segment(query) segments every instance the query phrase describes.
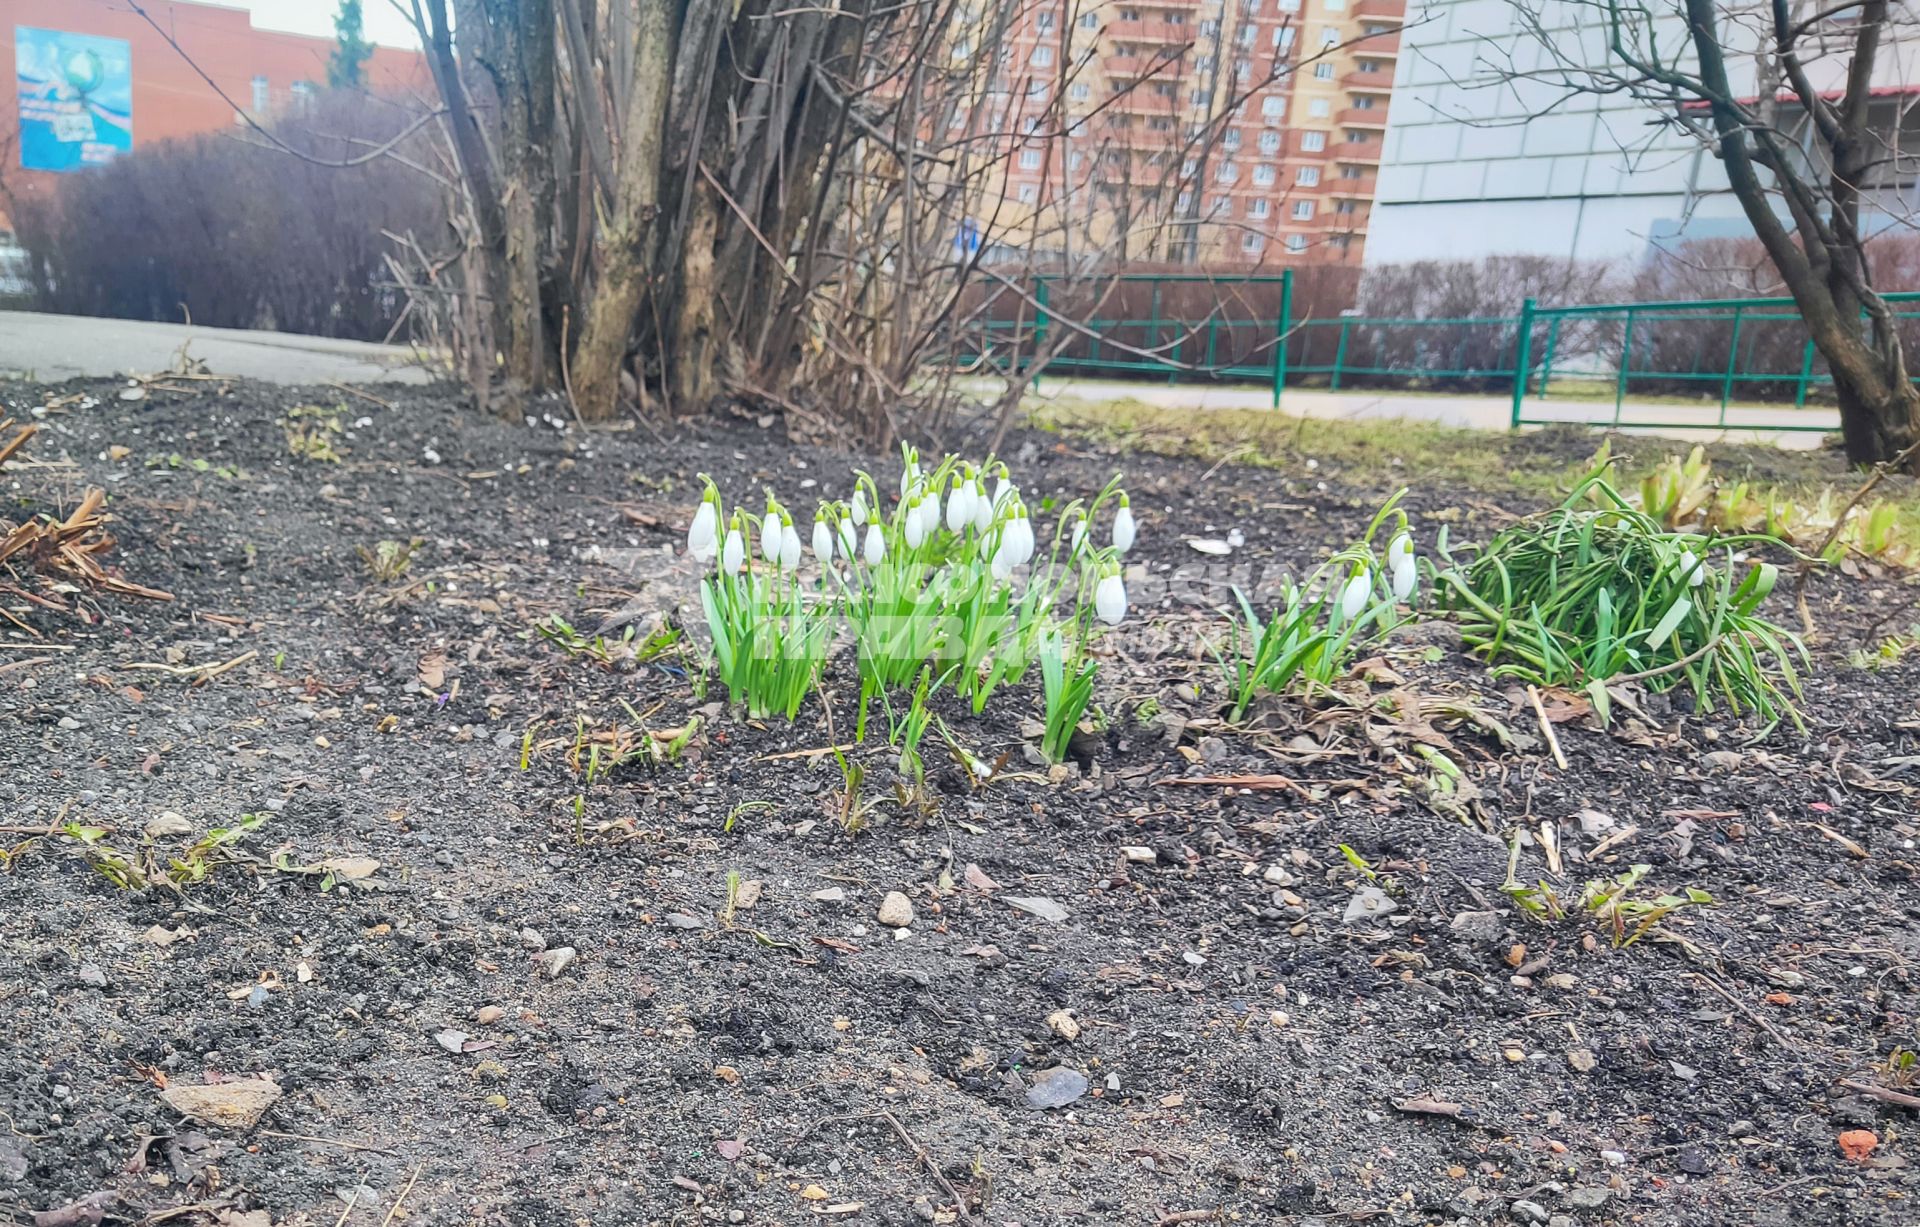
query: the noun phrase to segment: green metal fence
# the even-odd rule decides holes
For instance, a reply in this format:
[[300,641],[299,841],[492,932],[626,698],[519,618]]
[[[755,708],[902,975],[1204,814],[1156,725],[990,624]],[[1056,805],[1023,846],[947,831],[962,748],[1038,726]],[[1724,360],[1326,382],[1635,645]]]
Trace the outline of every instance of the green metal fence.
[[[1543,307],[1528,298],[1512,316],[1441,318],[1296,317],[1293,274],[1275,276],[1123,275],[1110,281],[1148,286],[1147,312],[1071,322],[1072,313],[1057,308],[1058,278],[1039,275],[1020,319],[986,321],[970,360],[1026,369],[1052,338],[1061,344],[1040,373],[1164,377],[1166,381],[1255,381],[1270,387],[1276,408],[1289,385],[1508,395],[1513,426],[1570,422],[1596,425],[1813,431],[1833,430],[1830,412],[1791,414],[1828,394],[1832,381],[1791,299],[1757,298]],[[1166,289],[1196,282],[1271,295],[1277,309],[1272,316],[1244,318],[1213,308],[1198,313],[1162,310]],[[1910,344],[1920,347],[1920,293],[1887,294]],[[1743,404],[1768,407],[1761,419],[1741,415]]]

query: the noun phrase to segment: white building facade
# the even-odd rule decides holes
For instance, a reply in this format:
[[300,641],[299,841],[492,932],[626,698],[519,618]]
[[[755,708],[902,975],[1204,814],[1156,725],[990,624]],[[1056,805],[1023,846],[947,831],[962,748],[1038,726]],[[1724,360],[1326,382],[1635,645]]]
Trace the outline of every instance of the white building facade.
[[[1409,6],[1366,252],[1367,265],[1519,254],[1636,261],[1658,247],[1696,239],[1740,238],[1753,233],[1715,158],[1700,142],[1630,95],[1571,92],[1551,79],[1559,73],[1537,30],[1567,55],[1604,66],[1608,55],[1596,5],[1558,0],[1504,0],[1427,0],[1418,14]],[[1890,122],[1905,120],[1912,149],[1911,45],[1897,46],[1876,75],[1885,84]],[[1914,201],[1910,165],[1888,186],[1887,208],[1869,223],[1879,227],[1906,215],[1905,203]],[[1652,0],[1654,11],[1666,10],[1659,33],[1663,48],[1684,48],[1687,34],[1670,0]],[[1838,82],[1839,56],[1818,66],[1825,78]],[[1750,88],[1752,59],[1739,56],[1732,69],[1746,75]],[[1834,30],[1834,47],[1844,49],[1848,34]]]

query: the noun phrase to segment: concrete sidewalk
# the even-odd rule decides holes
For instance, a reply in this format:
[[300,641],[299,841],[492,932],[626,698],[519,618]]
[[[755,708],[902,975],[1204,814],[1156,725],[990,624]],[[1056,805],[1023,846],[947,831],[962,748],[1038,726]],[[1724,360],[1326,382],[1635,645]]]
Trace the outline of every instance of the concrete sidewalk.
[[419,385],[433,381],[433,373],[419,365],[415,351],[402,347],[271,332],[23,312],[0,312],[0,373],[55,383],[73,378],[147,374],[171,368],[183,343],[190,358],[203,362],[212,373],[286,384],[399,382]]
[[[1764,405],[1733,405],[1726,412],[1726,427],[1721,427],[1719,406],[1627,401],[1621,406],[1620,429],[1628,433],[1653,434],[1693,442],[1721,441],[1766,443],[1790,450],[1818,448],[1824,431],[1839,430],[1838,411],[1824,407],[1795,408]],[[1283,392],[1281,411],[1291,416],[1325,420],[1376,419],[1420,421],[1471,429],[1508,430],[1511,422],[1511,400],[1505,396],[1466,396],[1288,388]],[[1271,410],[1272,389],[1263,387],[1043,378],[1032,400],[1098,402],[1129,400],[1167,408]],[[1615,418],[1612,402],[1529,398],[1524,413],[1529,420],[1610,426]],[[1810,430],[1765,430],[1770,426],[1814,427]]]

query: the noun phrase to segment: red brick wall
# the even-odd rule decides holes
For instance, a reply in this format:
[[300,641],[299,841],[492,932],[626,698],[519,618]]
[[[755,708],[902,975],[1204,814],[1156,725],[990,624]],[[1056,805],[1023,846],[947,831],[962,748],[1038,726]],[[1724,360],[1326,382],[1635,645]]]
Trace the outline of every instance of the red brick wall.
[[[271,108],[286,105],[296,80],[323,88],[333,40],[253,29],[248,11],[214,4],[152,0],[142,5],[180,43],[193,65],[121,0],[0,0],[0,63],[5,65],[6,83],[0,90],[0,182],[15,196],[52,190],[65,175],[24,171],[19,167],[17,93],[13,80],[15,25],[21,25],[126,39],[131,51],[133,139],[136,147],[172,138],[237,127],[237,113],[194,70],[193,64],[204,70],[239,107],[252,109],[254,77],[267,78]],[[414,51],[380,47],[366,65],[367,86],[378,94],[430,98],[433,87],[423,59]]]

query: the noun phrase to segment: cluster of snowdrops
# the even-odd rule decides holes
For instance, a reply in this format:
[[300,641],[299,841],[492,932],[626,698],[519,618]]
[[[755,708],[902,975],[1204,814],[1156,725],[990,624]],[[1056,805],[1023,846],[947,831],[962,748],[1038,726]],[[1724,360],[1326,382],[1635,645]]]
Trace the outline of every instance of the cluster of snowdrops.
[[[1092,701],[1098,637],[1128,618],[1124,557],[1137,543],[1135,515],[1118,476],[1096,495],[1054,509],[1043,531],[1004,462],[948,456],[928,466],[908,447],[895,493],[861,470],[847,499],[818,501],[806,526],[769,490],[761,511],[727,506],[709,479],[688,533],[688,552],[709,569],[700,586],[714,674],[749,715],[795,717],[839,645],[850,642],[860,685],[856,740],[864,740],[871,705],[885,711],[890,743],[912,746],[927,727],[929,694],[948,687],[980,714],[994,693],[1040,668],[1044,757],[1060,761]],[[1795,637],[1757,615],[1778,572],[1747,552],[1781,543],[1752,535],[1729,538],[1673,531],[1632,507],[1608,485],[1602,461],[1560,507],[1517,521],[1482,546],[1451,552],[1442,528],[1429,561],[1420,557],[1398,493],[1377,512],[1361,536],[1298,582],[1283,581],[1264,614],[1239,590],[1226,635],[1209,646],[1220,666],[1230,718],[1240,720],[1263,695],[1332,693],[1359,650],[1415,614],[1423,584],[1434,594],[1426,613],[1457,621],[1467,647],[1490,662],[1496,674],[1543,685],[1585,687],[1605,716],[1610,678],[1631,677],[1656,690],[1686,687],[1704,711],[1720,703],[1770,719],[1793,715]]]
[[[947,686],[981,713],[994,693],[1040,668],[1044,712],[1041,752],[1058,762],[1089,707],[1099,658],[1092,649],[1099,635],[1127,619],[1128,599],[1122,559],[1135,545],[1138,531],[1130,501],[1117,476],[1095,496],[1061,506],[1043,531],[1004,462],[948,456],[928,466],[908,448],[895,496],[862,470],[845,500],[820,500],[805,526],[770,490],[760,511],[727,506],[709,478],[688,533],[688,552],[710,570],[700,585],[703,610],[712,642],[712,668],[732,699],[754,716],[794,715],[820,683],[835,645],[850,639],[861,688],[856,739],[864,739],[871,704],[887,712],[891,741],[925,727],[926,696]],[[1241,703],[1296,676],[1329,672],[1345,659],[1350,644],[1393,623],[1396,605],[1414,598],[1420,575],[1404,515],[1388,504],[1362,541],[1336,557],[1304,587],[1285,586],[1282,614],[1266,623],[1250,609],[1221,654]],[[1383,565],[1370,546],[1377,535],[1388,539]]]

